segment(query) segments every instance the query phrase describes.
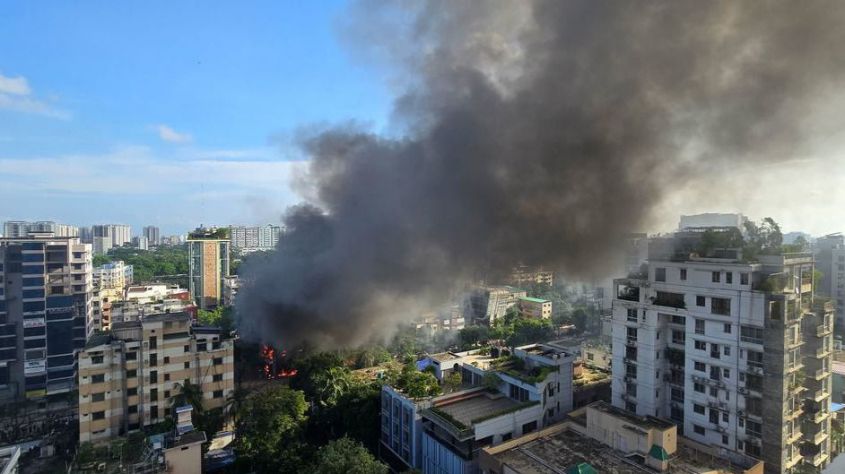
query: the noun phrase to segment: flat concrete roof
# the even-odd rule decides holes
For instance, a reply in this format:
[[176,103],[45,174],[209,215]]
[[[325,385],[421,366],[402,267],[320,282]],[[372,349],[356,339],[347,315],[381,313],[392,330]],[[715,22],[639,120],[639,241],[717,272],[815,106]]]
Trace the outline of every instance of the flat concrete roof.
[[455,400],[447,400],[441,404],[437,404],[433,407],[448,414],[460,422],[467,426],[473,426],[473,420],[498,412],[514,408],[521,404],[502,395],[495,398],[487,392],[482,392],[469,393],[466,398],[459,398]]

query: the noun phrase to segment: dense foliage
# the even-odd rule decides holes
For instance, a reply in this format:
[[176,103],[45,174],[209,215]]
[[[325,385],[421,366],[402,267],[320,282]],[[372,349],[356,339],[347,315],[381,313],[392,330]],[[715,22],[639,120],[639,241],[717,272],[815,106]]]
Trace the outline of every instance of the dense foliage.
[[[133,265],[134,281],[140,283],[154,281],[166,276],[183,275],[188,274],[188,253],[187,246],[177,246],[171,247],[161,246],[151,250],[143,250],[126,247],[114,248],[109,251],[107,255],[98,255],[94,257],[93,264],[97,266],[110,262],[120,260],[127,264]],[[181,283],[178,278],[173,281]],[[187,278],[183,278],[184,282],[187,283]]]

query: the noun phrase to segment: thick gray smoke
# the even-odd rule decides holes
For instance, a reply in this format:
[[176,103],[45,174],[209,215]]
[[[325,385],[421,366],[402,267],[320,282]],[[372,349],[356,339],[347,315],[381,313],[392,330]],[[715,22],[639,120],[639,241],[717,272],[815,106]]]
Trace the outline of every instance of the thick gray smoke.
[[292,344],[306,340],[325,346],[347,346],[387,333],[431,302],[443,303],[456,283],[480,274],[492,275],[520,262],[564,269],[574,275],[591,275],[611,257],[619,236],[642,227],[664,195],[693,181],[717,180],[734,163],[769,163],[802,153],[813,124],[808,119],[814,106],[841,87],[845,65],[845,2],[726,2],[467,1],[443,0],[412,7],[363,4],[353,10],[350,23],[364,49],[392,62],[405,89],[395,102],[395,120],[404,132],[401,138],[385,138],[354,127],[342,126],[305,137],[303,147],[312,160],[304,184],[319,205],[290,208],[285,217],[286,230],[275,258],[249,266],[239,302],[244,336]]

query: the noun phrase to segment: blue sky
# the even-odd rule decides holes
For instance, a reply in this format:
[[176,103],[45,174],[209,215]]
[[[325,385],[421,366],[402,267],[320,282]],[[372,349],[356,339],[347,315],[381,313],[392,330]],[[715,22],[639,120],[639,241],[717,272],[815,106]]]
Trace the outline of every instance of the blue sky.
[[110,222],[160,225],[167,233],[178,233],[198,224],[259,223],[278,219],[285,207],[299,199],[287,186],[288,178],[303,163],[293,148],[283,143],[301,126],[355,120],[382,129],[391,106],[386,83],[376,71],[354,61],[336,34],[335,24],[344,11],[344,1],[279,2],[265,1],[239,2],[160,1],[128,2],[15,1],[5,3],[0,20],[0,219],[49,219],[81,225]]

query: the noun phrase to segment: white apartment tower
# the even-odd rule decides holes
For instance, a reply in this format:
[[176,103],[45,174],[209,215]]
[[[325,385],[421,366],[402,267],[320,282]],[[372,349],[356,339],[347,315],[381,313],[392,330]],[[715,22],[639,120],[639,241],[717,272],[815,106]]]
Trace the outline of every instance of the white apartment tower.
[[[670,245],[662,247],[674,250],[650,253],[647,276],[614,280],[613,323],[612,404],[638,414],[668,418],[677,423],[684,437],[718,448],[726,459],[739,451],[764,460],[766,474],[791,472],[800,464],[821,467],[827,465],[830,451],[830,411],[833,305],[813,295],[813,258],[810,254],[764,255],[752,261],[743,261],[741,252],[733,251],[733,258],[700,258]],[[723,248],[720,257],[731,256],[731,251]]]
[[821,271],[821,276],[816,293],[832,298],[835,302],[836,314],[836,320],[835,329],[838,334],[842,334],[845,329],[845,237],[841,233],[837,233],[818,238],[815,245],[816,270]]
[[160,244],[160,229],[156,226],[143,226],[143,232],[142,236],[146,238],[149,246],[156,246]]

